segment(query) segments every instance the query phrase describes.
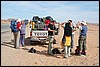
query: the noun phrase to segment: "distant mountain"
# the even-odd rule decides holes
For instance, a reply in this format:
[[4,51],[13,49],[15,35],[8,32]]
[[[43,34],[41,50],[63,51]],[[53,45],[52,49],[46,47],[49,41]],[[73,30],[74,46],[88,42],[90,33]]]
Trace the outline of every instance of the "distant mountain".
[[95,25],[99,26],[99,23],[88,23],[88,26],[90,24],[91,25]]
[[14,18],[9,18],[7,19],[1,19],[1,23],[10,23],[12,19],[18,20]]

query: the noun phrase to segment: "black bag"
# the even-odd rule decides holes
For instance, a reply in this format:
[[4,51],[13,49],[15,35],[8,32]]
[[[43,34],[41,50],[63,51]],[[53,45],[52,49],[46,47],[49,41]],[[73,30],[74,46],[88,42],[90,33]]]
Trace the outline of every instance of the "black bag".
[[37,16],[33,16],[33,19],[32,19],[36,24],[38,22],[40,18]]
[[52,51],[53,54],[61,54],[59,50],[57,49],[59,48],[54,48]]
[[36,50],[32,47],[28,52],[32,53],[36,53]]
[[53,21],[53,18],[51,16],[47,16],[46,19],[52,21]]
[[65,44],[66,40],[65,36],[63,36],[62,41],[63,44]]

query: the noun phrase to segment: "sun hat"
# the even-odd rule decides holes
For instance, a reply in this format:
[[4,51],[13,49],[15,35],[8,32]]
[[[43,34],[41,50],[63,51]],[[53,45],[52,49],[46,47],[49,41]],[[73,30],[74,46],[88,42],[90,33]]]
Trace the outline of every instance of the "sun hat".
[[21,22],[21,19],[18,19],[17,22]]
[[80,22],[85,25],[88,25],[86,23],[88,22],[85,21]]

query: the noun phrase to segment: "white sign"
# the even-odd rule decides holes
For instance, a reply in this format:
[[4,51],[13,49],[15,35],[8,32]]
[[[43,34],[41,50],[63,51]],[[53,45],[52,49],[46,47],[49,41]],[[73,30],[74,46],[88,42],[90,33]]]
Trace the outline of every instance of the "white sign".
[[32,36],[48,36],[48,31],[38,31],[34,30],[36,31],[33,30],[32,32]]

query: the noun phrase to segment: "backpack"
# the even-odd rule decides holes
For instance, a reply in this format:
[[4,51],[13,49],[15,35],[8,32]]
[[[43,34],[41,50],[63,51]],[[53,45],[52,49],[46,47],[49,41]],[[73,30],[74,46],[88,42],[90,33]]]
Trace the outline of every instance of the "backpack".
[[53,18],[51,16],[47,16],[46,19],[52,21],[53,21]]
[[61,54],[59,50],[57,49],[59,48],[54,48],[52,51],[53,54]]
[[12,32],[18,32],[17,24],[16,20],[11,20],[11,24],[10,27]]
[[38,22],[40,18],[37,16],[33,16],[33,20],[32,18],[33,22],[37,23]]
[[36,53],[36,49],[35,49],[32,47],[28,52],[32,53]]
[[62,41],[63,44],[65,44],[66,40],[65,36],[63,36]]

